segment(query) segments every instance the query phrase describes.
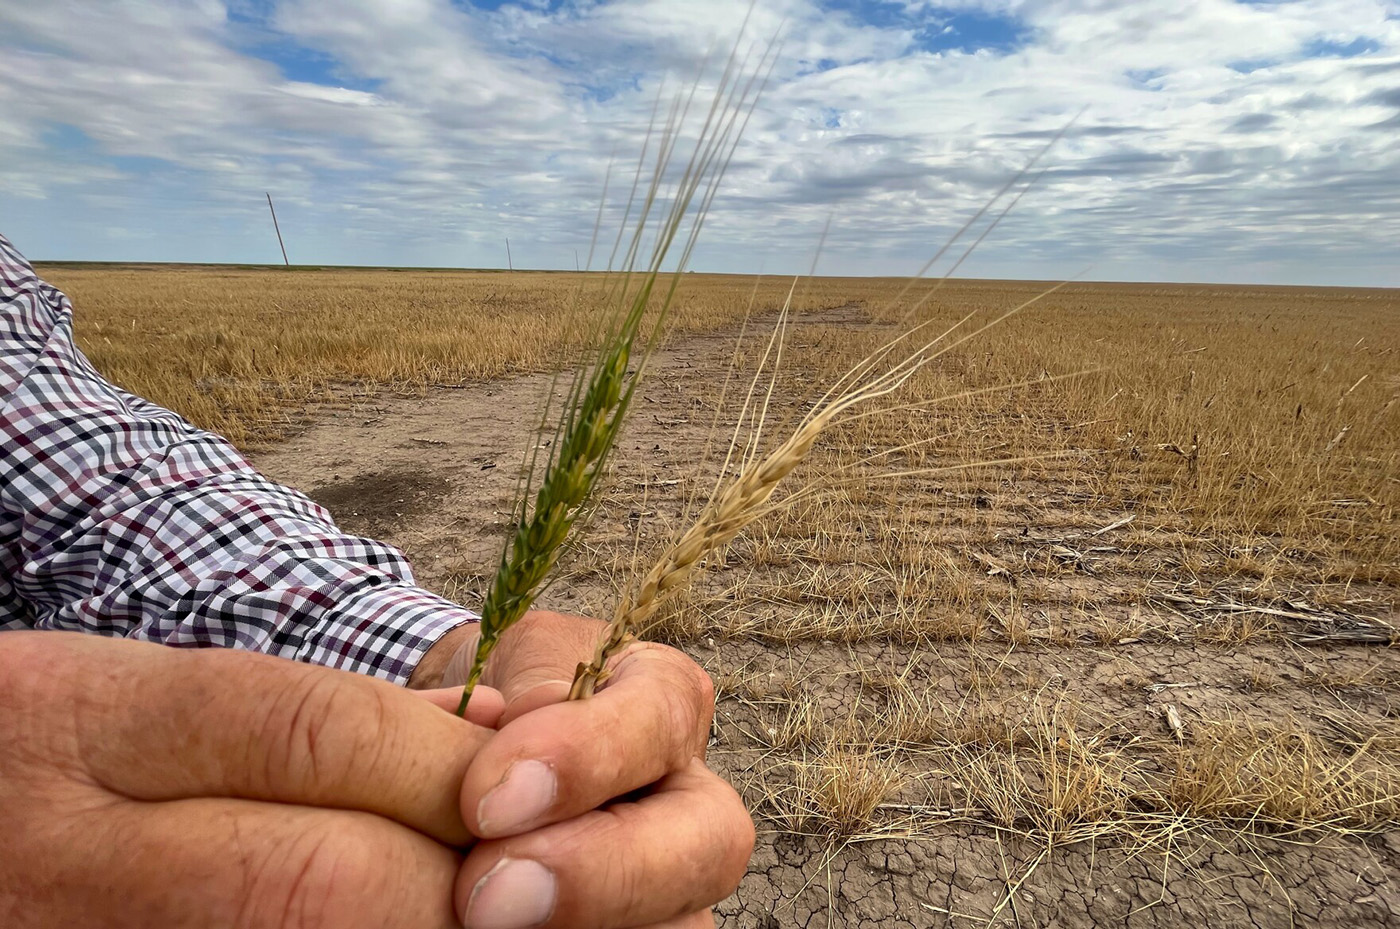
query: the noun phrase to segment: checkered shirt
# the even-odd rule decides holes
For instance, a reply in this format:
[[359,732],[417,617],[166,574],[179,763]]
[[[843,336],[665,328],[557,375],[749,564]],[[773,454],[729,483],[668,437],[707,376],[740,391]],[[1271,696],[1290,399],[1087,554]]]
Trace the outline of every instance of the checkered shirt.
[[102,377],[74,344],[71,303],[60,291],[42,281],[4,236],[0,236],[0,630],[27,628],[72,630],[186,646],[221,646],[241,648],[405,682],[422,656],[445,632],[477,617],[456,605],[414,586],[410,567],[397,548],[340,532],[326,511],[303,495],[260,476],[225,439],[196,428],[177,415],[113,386]]

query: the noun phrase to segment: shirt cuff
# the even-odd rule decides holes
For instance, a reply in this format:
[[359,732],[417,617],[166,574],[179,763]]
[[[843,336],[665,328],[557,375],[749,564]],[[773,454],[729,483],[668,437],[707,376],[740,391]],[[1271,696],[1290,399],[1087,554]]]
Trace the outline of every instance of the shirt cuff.
[[464,624],[479,621],[479,615],[445,599],[411,585],[376,585],[351,595],[321,617],[314,632],[307,636],[296,657],[301,661],[373,676],[400,685],[405,685],[424,654],[448,632]]

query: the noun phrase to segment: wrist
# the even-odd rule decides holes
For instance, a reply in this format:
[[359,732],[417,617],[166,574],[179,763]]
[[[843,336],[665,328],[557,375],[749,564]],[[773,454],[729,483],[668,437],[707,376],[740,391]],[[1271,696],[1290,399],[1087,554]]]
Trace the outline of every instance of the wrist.
[[431,646],[427,649],[409,677],[406,686],[411,689],[430,689],[449,685],[444,676],[453,668],[455,658],[477,639],[480,625],[476,622],[466,622],[449,630]]

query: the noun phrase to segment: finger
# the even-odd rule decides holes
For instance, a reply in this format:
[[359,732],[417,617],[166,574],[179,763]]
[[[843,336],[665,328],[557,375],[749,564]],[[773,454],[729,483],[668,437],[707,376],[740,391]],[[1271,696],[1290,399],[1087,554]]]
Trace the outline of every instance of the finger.
[[497,726],[503,726],[516,719],[539,708],[565,702],[572,688],[572,681],[559,678],[549,678],[522,686],[518,683],[512,690],[513,697],[506,705]]
[[72,840],[88,849],[82,870],[48,869],[40,878],[45,905],[66,908],[68,919],[52,918],[52,925],[119,927],[184,927],[238,926],[250,929],[283,929],[294,926],[332,926],[347,929],[425,929],[458,926],[451,893],[461,860],[457,854],[413,830],[369,814],[233,800],[194,799],[151,804],[124,803],[82,821]]
[[55,690],[73,712],[71,739],[86,774],[106,789],[133,799],[156,801],[205,796],[219,796],[361,810],[393,819],[445,842],[461,845],[470,839],[459,812],[460,788],[469,760],[492,733],[449,714],[393,685],[358,675],[248,653],[219,649],[185,650],[132,641],[45,632],[6,643],[29,652],[16,657],[29,662],[36,680],[61,679],[65,686]]
[[653,793],[635,802],[621,803],[515,837],[478,844],[468,855],[456,886],[456,905],[467,929],[501,929],[508,926],[570,927],[574,929],[647,926],[689,916],[729,896],[741,881],[753,846],[754,828],[735,791],[695,759],[687,768],[665,778]]
[[591,659],[597,643],[606,630],[606,624],[596,620],[544,611],[531,611],[503,634],[486,667],[484,680],[502,692],[507,706],[499,725],[505,725],[518,717],[540,707],[565,701],[578,665]]
[[[465,715],[467,721],[478,726],[493,729],[498,725],[505,706],[501,693],[493,688],[478,684],[473,691]],[[407,692],[455,715],[460,702],[462,691],[462,686],[454,686],[434,689],[411,690]]]
[[571,818],[686,767],[703,747],[713,709],[713,689],[708,677],[682,653],[660,646],[641,644],[624,657],[607,687],[588,699],[545,706],[506,724],[475,758],[463,783],[461,812],[475,835],[489,838],[516,834],[539,825]]

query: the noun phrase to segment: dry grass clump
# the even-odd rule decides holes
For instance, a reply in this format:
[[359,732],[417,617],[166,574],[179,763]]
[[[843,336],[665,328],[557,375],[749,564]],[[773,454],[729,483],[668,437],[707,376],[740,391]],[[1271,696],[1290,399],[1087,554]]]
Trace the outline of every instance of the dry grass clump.
[[910,781],[891,754],[870,750],[857,750],[841,747],[813,759],[788,761],[772,773],[782,784],[773,788],[767,799],[771,815],[786,831],[798,834],[817,835],[835,839],[854,837],[869,832],[881,809],[891,802]]
[[1383,657],[1360,668],[1339,669],[1325,668],[1306,672],[1302,675],[1300,683],[1304,687],[1325,689],[1346,688],[1361,688],[1381,690],[1400,687],[1400,667]]
[[[782,825],[822,823],[837,835],[878,835],[956,819],[1038,837],[1057,843],[1112,837],[1127,841],[1148,841],[1158,830],[1190,828],[1263,833],[1344,832],[1381,828],[1400,820],[1400,738],[1373,731],[1351,741],[1329,742],[1298,727],[1194,720],[1184,740],[1158,730],[1141,731],[1091,718],[1084,708],[1060,696],[1025,694],[993,703],[971,698],[949,704],[944,694],[915,691],[895,683],[884,700],[833,714],[811,699],[794,702],[766,726],[766,741],[775,748],[800,753],[802,762],[779,761],[767,772],[770,813]],[[896,792],[914,802],[890,803]],[[878,793],[882,800],[857,803]]]
[[1070,730],[1047,728],[1029,730],[1028,746],[999,751],[975,743],[949,749],[940,763],[951,781],[943,787],[951,799],[960,799],[968,811],[997,826],[1049,838],[1054,841],[1074,841],[1130,828],[1151,788],[1144,771],[1122,753],[1097,746]]
[[1395,735],[1374,734],[1359,744],[1337,747],[1308,732],[1292,727],[1273,727],[1227,722],[1200,728],[1189,745],[1179,749],[1168,795],[1173,808],[1199,817],[1269,824],[1365,829],[1400,820],[1400,739]]

